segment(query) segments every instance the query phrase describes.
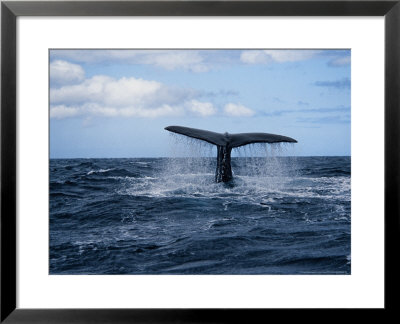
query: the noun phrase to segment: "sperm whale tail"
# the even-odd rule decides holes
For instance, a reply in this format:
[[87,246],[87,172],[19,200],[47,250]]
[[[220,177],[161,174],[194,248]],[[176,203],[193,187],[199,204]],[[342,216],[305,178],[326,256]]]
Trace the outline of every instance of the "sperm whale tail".
[[216,182],[227,182],[232,179],[231,160],[231,153],[232,149],[238,147],[253,143],[279,143],[281,142],[294,143],[298,142],[292,138],[275,134],[261,133],[241,133],[235,134],[223,133],[225,134],[198,129],[179,126],[169,126],[164,128],[171,132],[172,132],[208,142],[217,146],[217,165],[215,178]]

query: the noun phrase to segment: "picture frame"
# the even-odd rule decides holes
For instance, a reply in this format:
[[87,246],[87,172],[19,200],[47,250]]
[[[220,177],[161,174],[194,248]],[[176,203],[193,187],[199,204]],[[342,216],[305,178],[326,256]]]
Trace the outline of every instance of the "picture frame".
[[[385,205],[385,308],[375,313],[380,316],[396,312],[396,303],[395,294],[399,285],[399,281],[395,265],[395,257],[399,251],[399,180],[400,146],[399,141],[400,75],[400,1],[261,1],[167,1],[3,1],[1,7],[1,176],[1,322],[12,323],[48,322],[53,323],[77,323],[98,322],[107,323],[154,322],[187,322],[191,323],[204,322],[233,322],[244,316],[247,320],[265,315],[269,309],[102,309],[17,309],[16,249],[17,229],[17,183],[16,179],[17,161],[17,111],[16,86],[17,82],[16,63],[16,50],[17,38],[16,21],[18,16],[385,16]],[[308,316],[310,310],[302,311],[300,316]],[[280,309],[281,313],[288,309]]]

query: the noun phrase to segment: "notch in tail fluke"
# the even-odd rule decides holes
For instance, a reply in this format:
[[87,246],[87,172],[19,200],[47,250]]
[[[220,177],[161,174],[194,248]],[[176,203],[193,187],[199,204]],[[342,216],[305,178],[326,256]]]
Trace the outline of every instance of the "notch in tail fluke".
[[297,143],[296,139],[280,135],[264,133],[240,133],[234,134],[224,133],[224,134],[198,129],[179,126],[169,126],[164,128],[171,132],[172,132],[208,142],[208,143],[216,145],[218,154],[217,159],[216,182],[226,182],[232,180],[231,162],[230,164],[231,156],[231,150],[234,148],[253,143],[278,143],[282,142],[291,143]]

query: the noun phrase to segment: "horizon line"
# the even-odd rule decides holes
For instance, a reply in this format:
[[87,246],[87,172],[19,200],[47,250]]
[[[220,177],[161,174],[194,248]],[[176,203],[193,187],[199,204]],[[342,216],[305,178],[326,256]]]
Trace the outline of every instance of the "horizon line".
[[[150,159],[171,158],[214,158],[211,156],[182,156],[174,157],[166,156],[152,157],[148,157],[144,156],[146,157],[49,157],[49,160],[64,159]],[[235,156],[231,158],[248,158],[257,157],[261,158],[276,157],[351,157],[351,155],[279,155],[277,156],[250,156],[246,157],[242,156]]]

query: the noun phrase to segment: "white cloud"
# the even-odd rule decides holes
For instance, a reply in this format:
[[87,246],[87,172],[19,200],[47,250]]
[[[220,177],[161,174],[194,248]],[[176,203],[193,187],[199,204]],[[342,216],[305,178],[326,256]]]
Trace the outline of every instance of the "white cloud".
[[205,58],[202,51],[192,50],[55,50],[51,52],[52,57],[72,60],[78,62],[90,63],[113,62],[117,62],[129,64],[144,64],[153,65],[164,69],[171,70],[182,69],[194,72],[203,72],[208,71],[210,67],[208,63],[205,62]]
[[[168,86],[160,82],[131,77],[115,78],[103,75],[96,75],[90,78],[84,79],[82,73],[75,73],[80,76],[69,80],[75,80],[76,84],[66,84],[50,88],[50,117],[58,119],[81,116],[88,118],[92,116],[115,117],[132,117],[155,118],[165,116],[177,116],[188,114],[204,117],[212,116],[219,112],[213,103],[196,100],[205,94],[195,90]],[[224,110],[225,114],[232,116],[250,116],[254,114],[252,110],[242,105],[234,104],[227,104]],[[62,67],[65,71],[83,71],[80,66],[63,61],[54,61],[54,67]],[[164,56],[157,64],[164,64],[173,67],[177,57],[172,55],[168,58]],[[158,56],[153,56],[155,65]],[[63,69],[58,68],[58,72]]]
[[59,106],[51,106],[50,109],[50,117],[53,118],[57,119],[61,119],[69,117],[73,117],[81,114],[80,110],[79,108],[62,105],[57,105]]
[[60,119],[85,115],[86,116],[120,117],[132,117],[155,118],[165,116],[175,116],[182,115],[184,112],[182,107],[175,107],[167,105],[163,105],[155,108],[135,107],[126,107],[120,108],[103,106],[95,103],[90,103],[77,106],[67,106],[63,105],[53,106],[50,107],[50,118]]
[[50,79],[53,84],[60,85],[69,84],[79,82],[83,80],[85,76],[85,72],[80,65],[75,64],[60,60],[56,60],[50,63]]
[[224,113],[227,115],[237,117],[249,117],[254,115],[255,113],[254,111],[240,104],[228,103],[230,104],[225,105],[224,109]]
[[197,94],[196,90],[169,87],[159,82],[140,79],[131,77],[127,78],[125,77],[118,79],[106,76],[94,76],[78,84],[61,86],[60,88],[50,88],[50,117],[59,119],[78,116],[96,116],[115,117],[119,116],[153,118],[165,116],[175,116],[189,113],[204,117],[212,115],[217,112],[216,108],[209,102],[201,102],[194,99]]
[[320,53],[322,51],[312,50],[246,50],[241,53],[240,60],[245,63],[252,64],[264,64],[272,62],[282,63],[287,62],[293,62],[306,60],[310,59]]
[[146,102],[151,101],[155,95],[159,92],[162,87],[160,83],[153,81],[149,81],[141,79],[131,78],[126,78],[116,79],[106,76],[96,76],[85,80],[81,83],[73,85],[68,85],[55,89],[51,89],[50,94],[50,99],[53,104],[58,103],[62,103],[75,104],[88,102],[102,103],[106,105],[118,106],[131,105],[137,105]]
[[240,60],[245,63],[252,64],[259,64],[271,62],[271,58],[267,55],[261,50],[250,50],[248,51],[244,51],[241,53]]
[[191,100],[188,104],[188,108],[194,113],[197,115],[205,117],[208,116],[214,115],[217,111],[213,104],[208,102],[200,102],[196,100]]
[[164,52],[142,55],[138,58],[138,62],[145,64],[150,64],[169,70],[174,70],[180,68],[187,70],[190,70],[194,72],[206,72],[209,68],[203,63],[203,58],[198,52],[194,51],[166,51]]
[[345,66],[351,64],[351,56],[346,56],[342,57],[339,57],[332,60],[328,63],[328,65],[334,67],[338,67]]
[[314,50],[265,50],[264,52],[265,54],[270,56],[274,61],[279,62],[290,62],[301,61],[310,59],[316,55],[320,53],[320,51]]

